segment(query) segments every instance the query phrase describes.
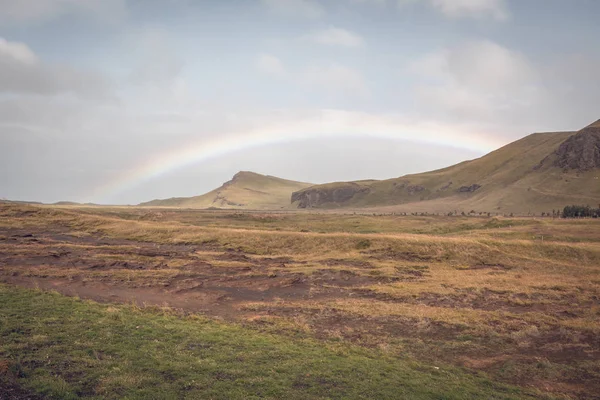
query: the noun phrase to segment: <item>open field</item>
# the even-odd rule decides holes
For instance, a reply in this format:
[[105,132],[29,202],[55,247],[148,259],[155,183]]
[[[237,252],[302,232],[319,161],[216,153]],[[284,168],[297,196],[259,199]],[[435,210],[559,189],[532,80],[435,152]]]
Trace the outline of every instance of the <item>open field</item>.
[[466,398],[600,398],[600,220],[369,215],[325,213],[261,213],[164,209],[39,207],[19,205],[0,205],[0,358],[0,382],[7,387],[59,397],[142,398],[152,394],[160,398]]

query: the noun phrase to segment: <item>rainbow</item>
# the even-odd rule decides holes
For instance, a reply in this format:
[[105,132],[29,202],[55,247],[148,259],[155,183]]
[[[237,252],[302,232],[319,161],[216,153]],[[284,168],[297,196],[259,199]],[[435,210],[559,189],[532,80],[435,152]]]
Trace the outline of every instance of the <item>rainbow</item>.
[[232,153],[271,145],[282,144],[321,138],[370,138],[409,141],[463,149],[482,154],[497,148],[503,143],[486,134],[471,132],[461,128],[453,129],[432,123],[409,124],[364,114],[351,113],[339,111],[331,111],[327,114],[322,114],[318,121],[299,121],[276,125],[267,128],[255,129],[224,135],[217,139],[201,139],[184,147],[171,149],[140,164],[135,167],[120,174],[94,191],[91,198],[96,199],[112,199],[124,191],[153,180],[163,175],[182,168]]

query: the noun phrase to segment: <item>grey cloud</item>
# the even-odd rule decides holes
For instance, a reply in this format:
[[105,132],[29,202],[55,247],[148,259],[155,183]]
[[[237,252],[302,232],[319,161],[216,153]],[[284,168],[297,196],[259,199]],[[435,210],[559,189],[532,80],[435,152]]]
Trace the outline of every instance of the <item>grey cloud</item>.
[[[521,54],[487,40],[465,42],[456,46],[434,52],[412,63],[408,69],[421,78],[414,86],[414,95],[417,102],[417,112],[426,118],[435,118],[453,121],[466,120],[491,126],[507,127],[506,114],[522,112],[536,106],[544,97],[545,89],[535,67]],[[507,121],[514,120],[514,116]]]
[[317,18],[321,17],[325,14],[325,10],[321,4],[314,0],[261,0],[262,4],[272,11],[282,15],[291,16],[299,16],[309,18]]
[[9,26],[23,24],[33,24],[42,23],[64,15],[85,15],[92,18],[110,21],[121,20],[127,13],[126,0],[0,0],[0,25]]
[[110,83],[106,78],[97,73],[78,69],[65,65],[45,63],[39,60],[27,46],[21,43],[8,42],[2,39],[0,44],[4,43],[4,49],[0,47],[0,93],[54,95],[69,93],[88,98],[104,98],[110,96]]
[[331,27],[317,31],[315,31],[303,37],[303,39],[319,44],[331,46],[354,47],[360,47],[364,45],[365,41],[362,36],[348,30],[331,26]]
[[600,101],[600,82],[596,77],[600,64],[600,58],[582,54],[563,57],[552,63],[538,64],[524,55],[489,41],[468,41],[457,46],[432,53],[412,63],[408,70],[420,78],[413,88],[417,106],[415,112],[425,118],[434,118],[444,121],[468,120],[497,131],[505,130],[502,135],[515,138],[533,130],[566,130],[579,128],[597,118]]
[[257,57],[256,62],[256,66],[261,72],[280,77],[287,75],[287,71],[285,66],[281,60],[277,57],[270,54],[262,53]]
[[136,62],[130,75],[131,82],[135,84],[145,84],[158,85],[171,84],[176,78],[180,76],[184,66],[184,62],[172,45],[177,41],[172,38],[168,32],[162,29],[152,29],[148,28],[133,34],[127,39],[127,47],[135,57]]
[[346,66],[334,63],[324,64],[325,65],[317,64],[311,65],[306,68],[302,74],[304,82],[309,85],[317,88],[340,93],[347,95],[361,97],[368,96],[370,92],[367,84],[361,73],[356,69]]
[[504,20],[508,18],[507,6],[505,0],[429,0],[434,8],[441,12],[445,15],[452,18],[471,17],[490,17],[499,20]]

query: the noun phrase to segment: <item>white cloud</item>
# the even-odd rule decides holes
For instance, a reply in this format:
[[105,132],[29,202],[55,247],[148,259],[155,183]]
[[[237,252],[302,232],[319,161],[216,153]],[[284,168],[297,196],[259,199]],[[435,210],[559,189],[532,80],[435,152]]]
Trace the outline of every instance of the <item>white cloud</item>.
[[332,91],[339,92],[349,95],[368,96],[369,92],[368,86],[360,72],[352,68],[337,64],[330,64],[328,65],[314,65],[307,68],[303,74],[304,80],[307,84]]
[[184,63],[173,45],[175,39],[166,31],[162,29],[148,28],[134,33],[127,39],[126,44],[130,53],[135,55],[136,63],[131,73],[131,81],[136,84],[160,86],[169,85],[181,75]]
[[287,73],[286,69],[282,61],[277,57],[270,54],[260,54],[256,61],[256,67],[262,72],[272,75],[281,77],[286,75]]
[[37,58],[33,52],[26,44],[17,42],[10,42],[3,38],[0,38],[0,57],[4,57],[11,58],[17,62],[31,65],[37,63]]
[[66,65],[43,63],[25,43],[13,42],[0,38],[0,93],[23,93],[47,95],[55,95],[63,93],[71,93],[86,97],[109,97],[110,84],[104,77],[94,72],[77,69]]
[[387,1],[388,0],[347,0],[350,1],[352,3],[360,4],[364,4],[381,6],[386,5]]
[[311,0],[260,0],[266,7],[275,12],[283,15],[292,16],[301,16],[309,18],[319,18],[325,14],[325,10],[318,2]]
[[491,17],[500,20],[506,19],[508,16],[505,0],[430,0],[433,6],[445,15],[453,18],[468,17]]
[[413,4],[424,3],[433,8],[447,17],[452,18],[491,18],[499,20],[503,20],[507,19],[509,15],[508,8],[506,4],[506,0],[397,0],[398,6],[402,8]]
[[411,64],[408,70],[420,77],[420,81],[415,86],[415,94],[420,112],[439,117],[468,118],[474,121],[497,121],[511,112],[518,113],[535,107],[543,96],[543,87],[535,69],[524,56],[490,41],[481,40],[466,42],[459,46],[429,54]]
[[0,25],[12,25],[44,22],[68,14],[85,14],[97,18],[110,21],[121,19],[126,13],[126,0],[0,0]]
[[359,47],[364,45],[364,39],[359,35],[344,29],[333,27],[331,27],[326,29],[314,32],[306,36],[305,39],[310,40],[316,43],[333,46],[354,47]]

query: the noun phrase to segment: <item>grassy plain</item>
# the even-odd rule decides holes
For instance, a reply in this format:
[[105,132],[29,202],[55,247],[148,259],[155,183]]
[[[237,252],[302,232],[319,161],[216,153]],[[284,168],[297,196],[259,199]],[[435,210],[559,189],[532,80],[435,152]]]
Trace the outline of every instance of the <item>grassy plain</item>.
[[[3,306],[0,310],[0,368],[4,380],[44,394],[106,398],[141,398],[152,392],[157,398],[282,398],[597,398],[600,388],[600,222],[596,220],[568,220],[544,218],[455,217],[297,213],[264,213],[162,209],[42,207],[2,204],[0,213],[0,296]],[[91,299],[108,305],[78,300]]]

